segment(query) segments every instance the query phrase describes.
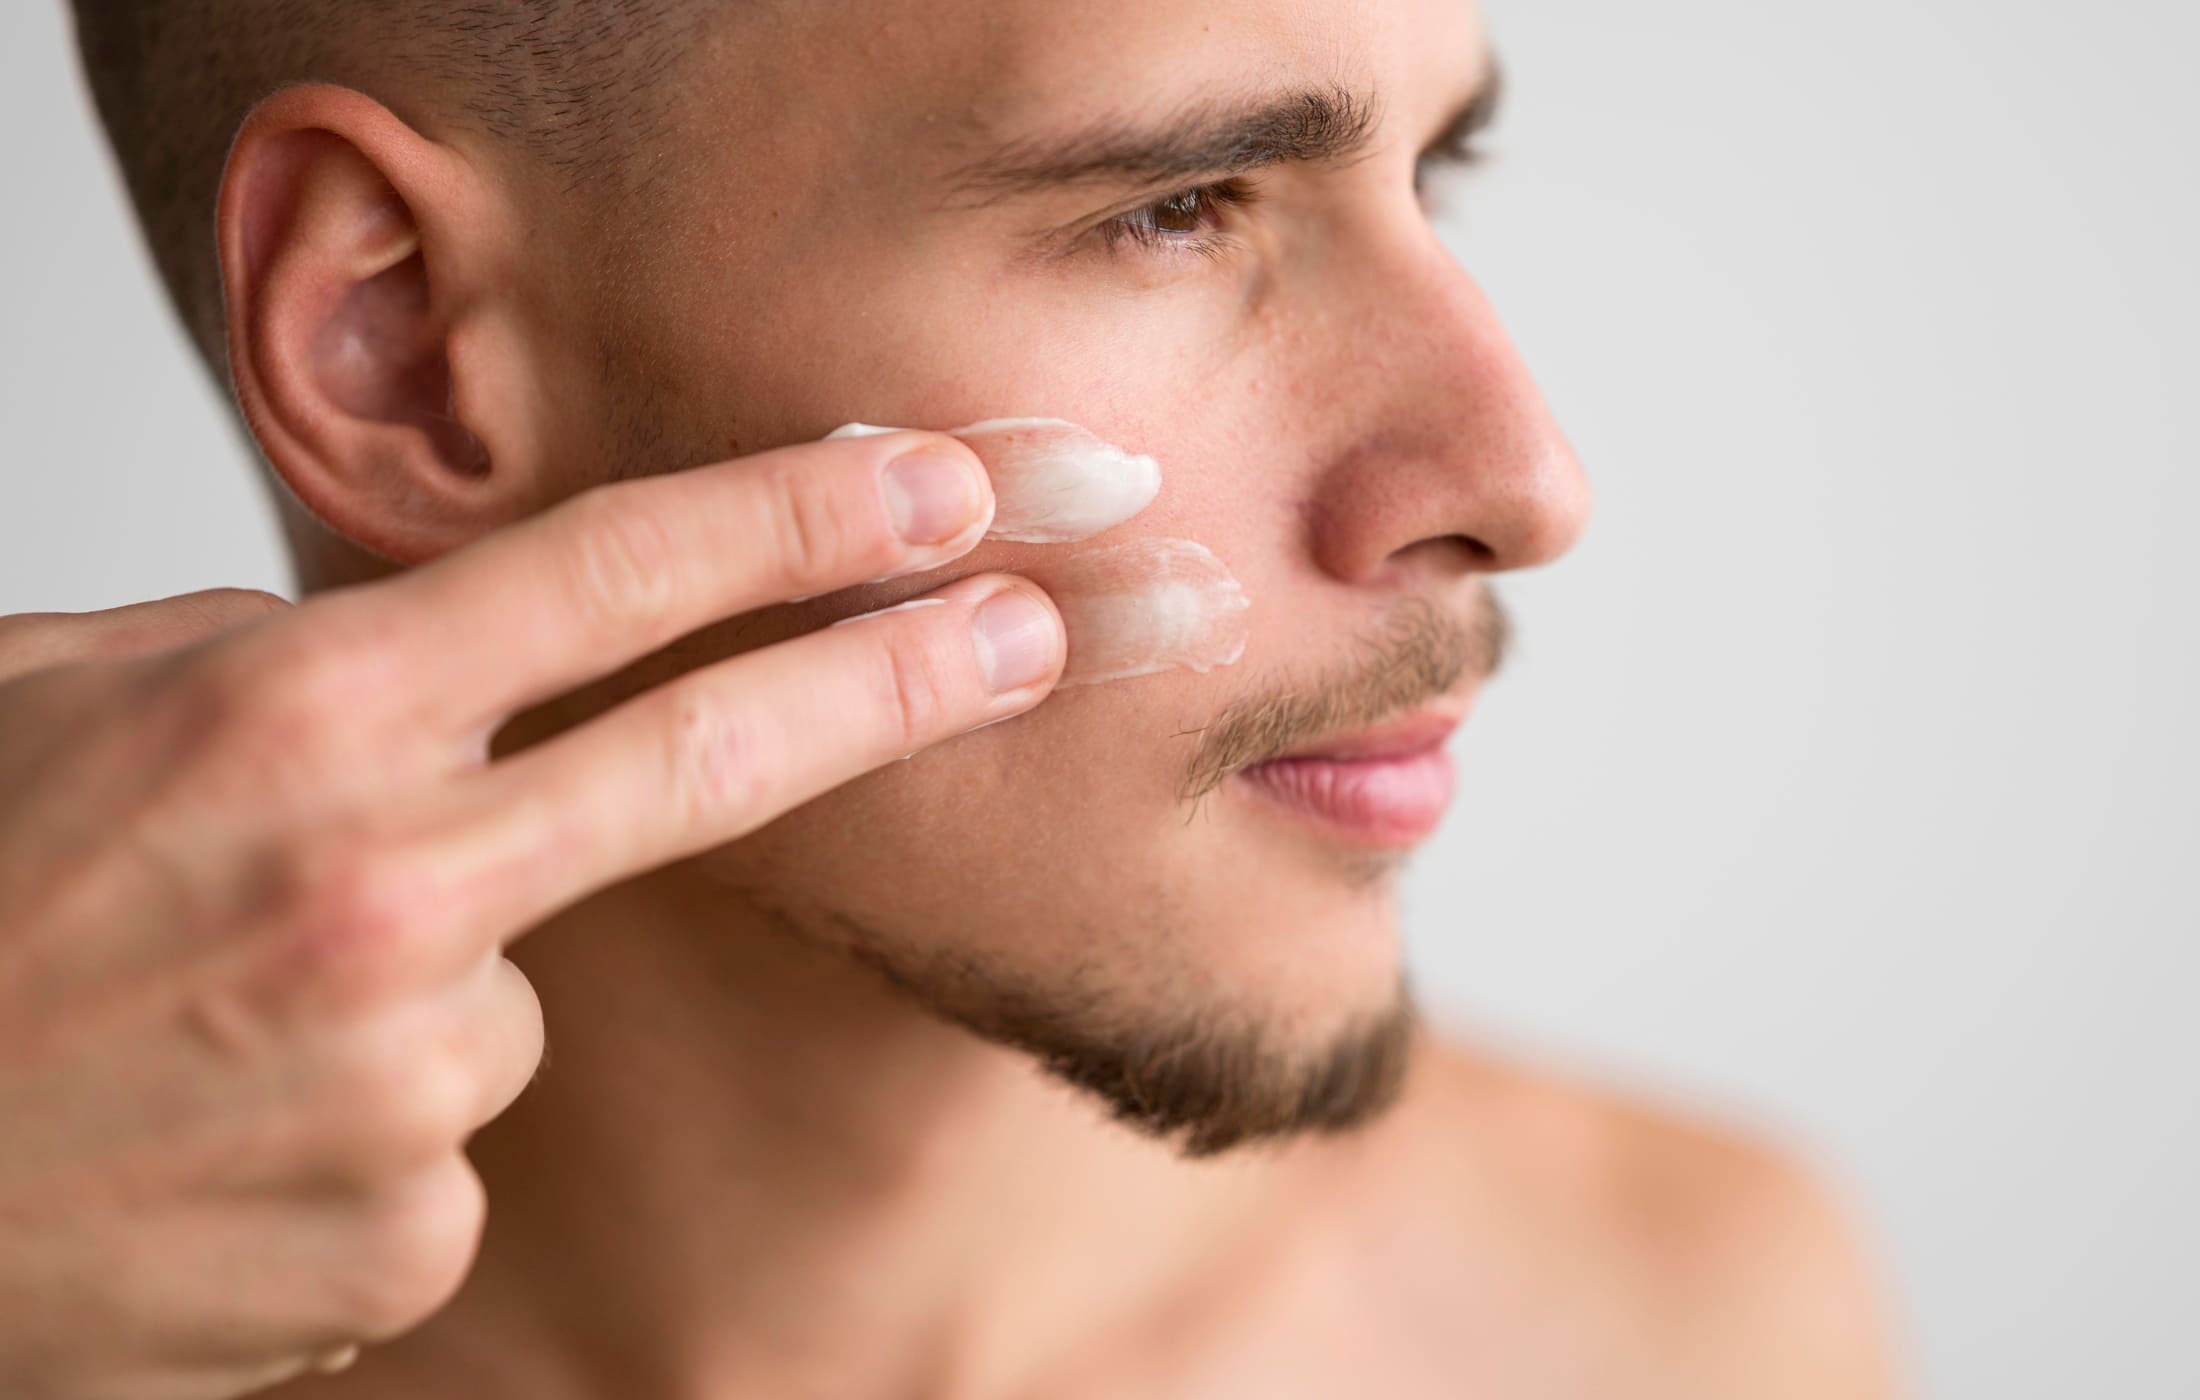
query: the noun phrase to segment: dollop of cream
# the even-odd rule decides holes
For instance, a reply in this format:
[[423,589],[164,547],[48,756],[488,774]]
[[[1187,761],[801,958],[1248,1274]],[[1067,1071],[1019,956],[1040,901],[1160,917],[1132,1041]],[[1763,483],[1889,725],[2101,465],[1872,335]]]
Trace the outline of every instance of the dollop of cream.
[[[969,445],[988,469],[998,504],[988,539],[1044,544],[1067,543],[1091,538],[1138,515],[1158,496],[1161,471],[1154,457],[1133,453],[1105,441],[1088,430],[1065,420],[1033,417],[993,419],[945,431]],[[861,437],[900,430],[854,422],[834,431],[828,438]]]
[[1201,672],[1237,663],[1247,645],[1250,600],[1237,580],[1213,553],[1190,539],[1154,538],[1089,552],[1049,570],[1045,582],[1064,619],[1069,654],[1061,686],[1094,684],[1179,669]]

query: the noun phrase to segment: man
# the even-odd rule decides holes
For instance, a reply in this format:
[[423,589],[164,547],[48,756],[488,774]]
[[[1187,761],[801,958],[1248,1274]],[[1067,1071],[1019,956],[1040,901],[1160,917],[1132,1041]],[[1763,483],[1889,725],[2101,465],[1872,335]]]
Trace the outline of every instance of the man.
[[[1561,555],[1587,511],[1580,471],[1476,288],[1435,239],[1421,193],[1488,117],[1495,69],[1475,13],[1455,0],[1117,4],[502,3],[83,0],[77,14],[93,82],[164,275],[277,477],[306,605],[225,594],[0,629],[0,854],[0,1122],[0,1379],[41,1396],[451,1395],[1872,1396],[1887,1389],[1864,1275],[1821,1193],[1766,1149],[1428,1038],[1401,988],[1392,876],[1442,805],[1441,741],[1496,663],[1502,628],[1486,578]],[[1010,489],[986,433],[818,439],[849,420],[938,428],[1032,416],[1071,421],[1160,463],[1159,498],[1097,539],[979,543]],[[1098,625],[1152,626],[1156,606],[1093,608],[1095,563],[1164,540],[1209,556],[1244,598],[1241,645],[1129,674],[1079,677]]]

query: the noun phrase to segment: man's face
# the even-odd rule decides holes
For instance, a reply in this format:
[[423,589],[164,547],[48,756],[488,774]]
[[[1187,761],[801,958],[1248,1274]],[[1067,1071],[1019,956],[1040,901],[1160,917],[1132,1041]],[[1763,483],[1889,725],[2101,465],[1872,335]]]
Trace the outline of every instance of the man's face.
[[[1268,1106],[1218,1127],[1228,1084],[1130,1089],[1186,1097],[1174,1115],[1207,1147],[1310,1120],[1344,1121],[1378,1102],[1393,1042],[1347,1063],[1398,1023],[1403,1004],[1391,879],[1412,833],[1327,821],[1237,771],[1252,761],[1408,713],[1459,714],[1491,660],[1495,613],[1485,576],[1559,554],[1578,532],[1587,500],[1578,469],[1478,290],[1438,242],[1415,189],[1424,151],[1490,78],[1479,17],[1465,0],[1140,0],[1080,7],[1039,0],[739,6],[676,73],[680,116],[648,151],[661,172],[613,293],[544,315],[594,317],[578,338],[617,346],[634,470],[686,465],[818,436],[849,420],[939,429],[1008,415],[1065,418],[1162,463],[1160,499],[1098,544],[1165,536],[1199,541],[1228,565],[1252,600],[1240,663],[1062,691],[1031,715],[963,737],[851,784],[697,863],[732,893],[804,935],[848,947],[941,1010],[1069,1061],[1141,1056],[1268,1085]],[[987,545],[942,573],[781,609],[695,637],[660,662],[681,670],[989,569],[1049,580],[1090,546]],[[1175,136],[1212,140],[1237,128],[1254,170],[1116,159]],[[586,444],[590,394],[580,390],[567,440]],[[1070,1065],[1105,1092],[1121,1066]]]

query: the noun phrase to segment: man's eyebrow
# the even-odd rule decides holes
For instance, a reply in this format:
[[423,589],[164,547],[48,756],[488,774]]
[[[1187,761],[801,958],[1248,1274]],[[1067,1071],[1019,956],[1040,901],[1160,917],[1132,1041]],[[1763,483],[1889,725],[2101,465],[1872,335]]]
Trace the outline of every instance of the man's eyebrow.
[[[948,175],[949,203],[979,208],[1025,194],[1067,185],[1109,183],[1145,188],[1224,174],[1239,174],[1281,163],[1341,162],[1363,152],[1372,141],[1381,111],[1373,99],[1343,86],[1301,89],[1265,99],[1198,106],[1157,127],[1139,128],[1118,121],[1061,137],[1016,141]],[[1503,73],[1494,55],[1487,55],[1468,96],[1457,105],[1427,149],[1433,155],[1465,158],[1473,138],[1495,122],[1503,90]]]
[[1194,107],[1156,126],[1140,127],[1113,121],[1065,136],[1016,141],[947,176],[950,203],[979,207],[1057,186],[1104,183],[1143,187],[1252,170],[1284,162],[1343,161],[1367,149],[1381,115],[1373,100],[1342,86],[1302,89],[1245,102],[1212,103]]

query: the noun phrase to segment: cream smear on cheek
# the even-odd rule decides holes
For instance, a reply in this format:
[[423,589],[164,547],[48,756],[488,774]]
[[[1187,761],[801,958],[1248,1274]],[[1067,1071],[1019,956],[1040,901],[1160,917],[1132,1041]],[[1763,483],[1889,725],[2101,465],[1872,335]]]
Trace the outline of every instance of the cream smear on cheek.
[[[1127,452],[1073,423],[1051,418],[1002,418],[947,431],[970,446],[986,467],[997,498],[996,515],[987,539],[1052,545],[1084,540],[1131,519],[1150,505],[1160,491],[1161,473],[1155,458]],[[898,431],[866,424],[849,424],[828,435],[832,438],[862,437]]]
[[[1249,597],[1225,565],[1201,543],[1182,538],[1153,538],[1075,553],[1047,570],[1046,585],[1064,619],[1069,651],[1061,686],[1098,684],[1180,669],[1204,672],[1239,662],[1247,645]],[[1154,458],[1129,452],[1072,423],[1052,418],[1001,418],[947,431],[970,446],[987,468],[998,503],[989,539],[1039,544],[1063,544],[1086,540],[1138,515],[1158,496],[1162,474]],[[832,439],[886,434],[898,429],[855,423],[834,431]]]
[[1070,646],[1062,686],[1102,683],[1178,669],[1204,672],[1239,661],[1247,644],[1250,598],[1218,558],[1196,541],[1158,537],[1083,554],[1050,575],[1047,585],[1063,617]]

